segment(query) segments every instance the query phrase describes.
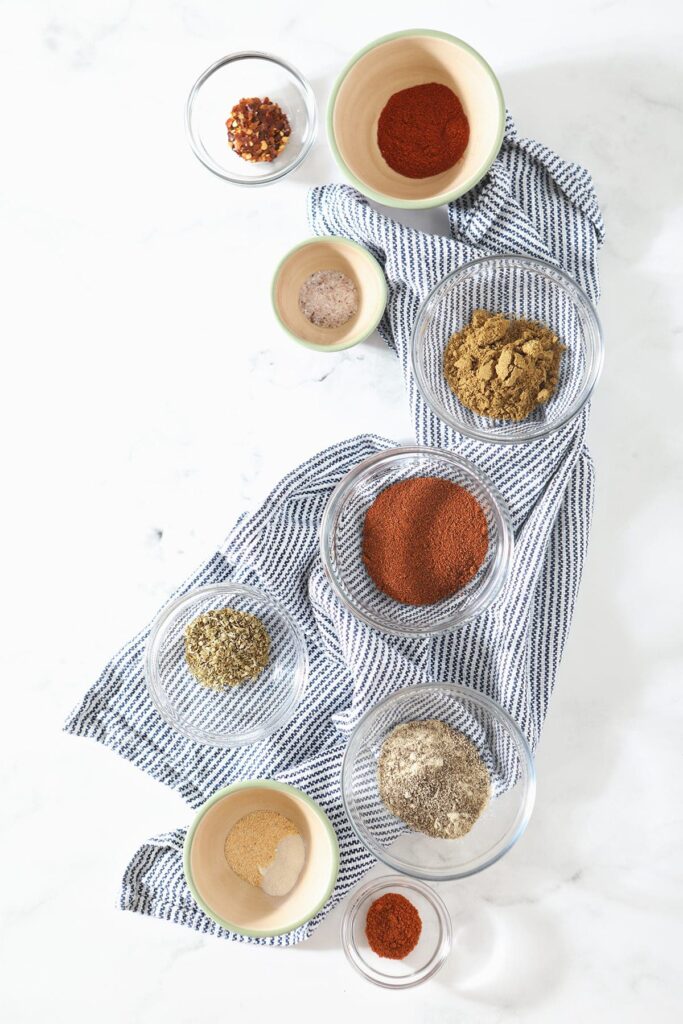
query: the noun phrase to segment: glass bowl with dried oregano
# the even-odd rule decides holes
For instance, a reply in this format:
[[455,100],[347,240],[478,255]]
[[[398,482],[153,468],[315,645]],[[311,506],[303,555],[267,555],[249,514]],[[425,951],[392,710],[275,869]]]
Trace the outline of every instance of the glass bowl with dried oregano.
[[186,105],[186,128],[191,147],[201,163],[216,175],[234,184],[246,186],[271,184],[299,167],[308,154],[315,139],[317,119],[315,97],[310,84],[296,68],[274,55],[253,51],[232,53],[218,60],[201,74],[192,88]]
[[417,385],[425,402],[442,421],[462,434],[484,441],[509,444],[530,442],[551,435],[573,420],[585,406],[599,377],[603,360],[603,340],[600,322],[591,301],[577,282],[557,267],[537,259],[515,255],[500,255],[475,260],[450,273],[429,293],[420,308],[412,333],[411,356]]
[[204,586],[181,596],[164,608],[152,627],[145,655],[146,678],[151,699],[164,720],[182,734],[201,743],[232,748],[260,741],[287,723],[303,694],[307,677],[307,655],[304,640],[293,618],[279,602],[251,586],[235,583]]

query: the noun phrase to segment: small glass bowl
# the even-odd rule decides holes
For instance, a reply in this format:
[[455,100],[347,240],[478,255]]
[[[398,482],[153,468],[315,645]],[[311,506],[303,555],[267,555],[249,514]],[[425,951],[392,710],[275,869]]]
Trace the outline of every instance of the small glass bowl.
[[[351,965],[367,979],[384,988],[406,988],[413,987],[431,978],[442,966],[450,952],[452,937],[451,919],[441,898],[428,886],[421,882],[394,875],[373,879],[352,895],[343,918],[341,928],[341,940],[344,951]],[[418,911],[422,922],[422,929],[418,943],[414,950],[403,960],[392,960],[378,956],[370,947],[365,931],[367,913],[373,901],[388,893],[398,893],[410,901]]]
[[[260,741],[284,725],[291,717],[304,692],[308,667],[305,643],[295,622],[279,603],[254,588],[239,584],[218,584],[202,587],[180,597],[163,610],[152,627],[145,654],[146,679],[151,698],[163,719],[181,734],[200,743],[222,747],[236,747]],[[219,692],[203,686],[190,671],[185,660],[184,629],[196,616],[225,606],[260,617],[269,634],[271,643],[269,664],[258,678]]]
[[[453,880],[478,873],[493,864],[507,853],[524,832],[530,818],[535,798],[535,770],[530,748],[518,726],[506,711],[494,701],[469,687],[446,683],[414,685],[401,689],[382,701],[364,715],[351,735],[342,763],[342,796],[345,809],[354,831],[370,852],[389,867],[412,877],[433,881]],[[436,718],[464,733],[476,746],[491,778],[491,794],[488,804],[470,832],[457,840],[438,839],[410,830],[386,808],[380,796],[378,782],[378,762],[384,740],[395,727],[406,722]]]
[[[232,54],[220,59],[200,75],[189,94],[186,107],[186,128],[191,146],[196,156],[209,170],[226,180],[239,185],[267,185],[280,179],[302,164],[315,139],[317,119],[315,97],[310,84],[296,68],[275,56],[260,52],[245,51]],[[228,145],[226,122],[233,106],[244,97],[267,97],[279,104],[290,122],[291,134],[284,151],[271,162],[251,162],[242,160]]]
[[[342,479],[330,496],[321,524],[321,560],[333,587],[340,599],[357,618],[382,631],[404,636],[421,636],[437,634],[452,629],[484,611],[498,597],[508,575],[513,549],[513,536],[510,518],[501,498],[485,475],[471,463],[450,451],[418,446],[406,446],[381,452],[363,461]],[[414,606],[400,603],[379,590],[366,571],[362,556],[362,533],[367,510],[381,492],[391,484],[415,476],[434,476],[447,479],[465,488],[476,497],[486,515],[490,544],[485,560],[474,579],[458,592],[432,605]]]
[[[419,391],[436,416],[462,434],[484,441],[503,443],[523,443],[547,436],[573,419],[588,400],[601,372],[604,350],[601,327],[595,309],[586,294],[571,277],[556,267],[537,259],[513,255],[484,257],[467,264],[446,276],[430,293],[421,306],[414,326],[411,343],[412,364]],[[538,407],[523,421],[514,422],[483,417],[461,404],[446,381],[443,370],[444,351],[451,335],[468,324],[474,311],[479,308],[540,321],[552,329],[566,349],[561,358],[557,388],[549,401]]]

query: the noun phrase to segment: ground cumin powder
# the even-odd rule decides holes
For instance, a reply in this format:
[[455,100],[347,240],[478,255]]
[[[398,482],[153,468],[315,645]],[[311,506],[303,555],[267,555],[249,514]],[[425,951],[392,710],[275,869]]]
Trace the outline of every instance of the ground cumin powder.
[[446,479],[426,476],[410,478],[390,485],[381,492],[366,513],[362,542],[363,560],[369,574],[378,588],[397,601],[410,605],[426,605],[433,604],[463,588],[476,574],[484,561],[488,547],[488,530],[486,516],[479,502],[468,490]]
[[469,325],[451,336],[444,354],[444,374],[449,385],[462,404],[473,411],[489,418],[517,421],[525,419],[536,407],[548,401],[557,387],[559,365],[564,348],[550,328],[535,321],[509,318],[480,309],[474,312]]

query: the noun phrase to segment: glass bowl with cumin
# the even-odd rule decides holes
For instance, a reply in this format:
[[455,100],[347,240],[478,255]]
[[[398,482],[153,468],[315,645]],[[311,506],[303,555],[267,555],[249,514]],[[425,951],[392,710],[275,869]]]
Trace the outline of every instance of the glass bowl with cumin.
[[601,373],[604,350],[601,326],[593,304],[578,283],[559,268],[540,260],[518,255],[500,255],[475,260],[450,273],[429,293],[419,309],[411,340],[411,358],[417,385],[422,397],[438,418],[461,434],[484,441],[506,444],[525,443],[547,437],[573,420],[587,403]]
[[487,610],[499,596],[509,574],[514,544],[510,514],[493,484],[478,467],[451,451],[415,445],[388,449],[366,459],[348,473],[331,494],[322,519],[320,533],[321,561],[335,593],[356,618],[381,631],[407,637],[435,635],[450,631]]
[[480,872],[504,856],[523,834],[531,815],[535,798],[535,768],[529,745],[513,718],[495,701],[471,687],[444,683],[411,685],[397,691],[366,712],[351,735],[342,764],[342,794],[344,806],[354,832],[372,854],[395,871],[427,881],[453,880]]
[[305,641],[293,618],[281,603],[256,588],[242,583],[222,583],[204,586],[181,595],[162,610],[151,628],[145,655],[145,675],[150,696],[161,717],[179,733],[202,744],[231,748],[260,741],[287,724],[303,695],[307,681],[308,663]]

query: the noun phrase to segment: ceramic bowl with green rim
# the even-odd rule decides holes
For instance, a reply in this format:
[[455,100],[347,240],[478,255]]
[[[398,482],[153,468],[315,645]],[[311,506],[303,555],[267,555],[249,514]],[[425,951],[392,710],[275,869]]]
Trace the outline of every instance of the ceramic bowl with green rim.
[[[252,780],[236,783],[218,790],[199,810],[186,836],[183,859],[186,881],[197,903],[206,914],[225,929],[245,936],[261,938],[278,936],[296,930],[313,918],[329,899],[337,879],[339,864],[339,848],[334,828],[322,808],[303,792],[289,785],[270,780]],[[255,811],[275,811],[293,823],[304,840],[305,862],[297,880],[287,895],[275,897],[244,880],[230,868],[225,855],[225,842],[232,828],[240,819]]]
[[[443,32],[417,29],[389,34],[370,43],[352,58],[336,80],[328,105],[327,126],[330,144],[337,163],[352,184],[368,197],[387,206],[405,208],[428,208],[448,203],[463,195],[478,183],[490,168],[501,146],[505,124],[505,105],[501,88],[493,71],[481,55],[464,41]],[[430,82],[448,86],[459,98],[469,123],[469,140],[463,156],[449,170],[424,178],[409,178],[392,169],[381,154],[377,139],[377,128],[380,115],[391,96],[402,90]]]
[[[365,340],[374,332],[384,313],[388,292],[383,270],[375,258],[364,248],[355,242],[340,236],[310,237],[290,251],[280,262],[274,274],[271,295],[274,312],[283,329],[298,343],[320,352],[338,352],[349,348]],[[355,287],[355,311],[346,322],[337,327],[322,326],[309,320],[300,306],[300,293],[303,285],[314,274],[323,271],[335,271],[350,279]]]

